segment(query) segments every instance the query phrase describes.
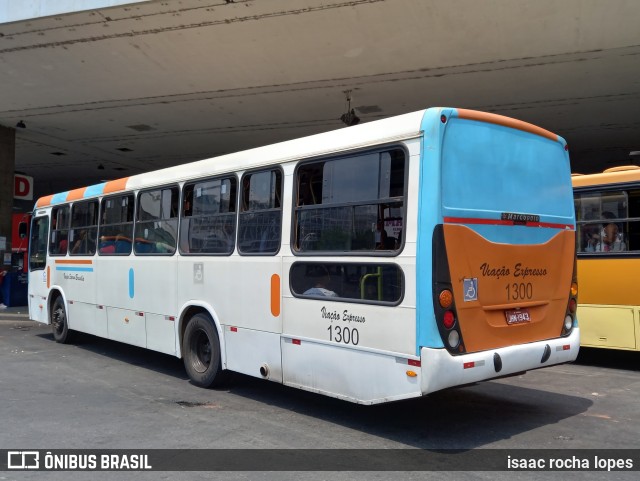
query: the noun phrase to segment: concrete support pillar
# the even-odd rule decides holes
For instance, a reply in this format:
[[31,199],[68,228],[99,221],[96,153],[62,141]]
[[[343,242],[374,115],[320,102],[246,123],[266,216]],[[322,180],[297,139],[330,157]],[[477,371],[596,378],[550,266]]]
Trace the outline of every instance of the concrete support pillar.
[[3,238],[6,240],[6,248],[0,245],[0,268],[2,268],[4,261],[4,252],[11,252],[13,200],[14,196],[15,145],[15,129],[0,126],[0,244]]

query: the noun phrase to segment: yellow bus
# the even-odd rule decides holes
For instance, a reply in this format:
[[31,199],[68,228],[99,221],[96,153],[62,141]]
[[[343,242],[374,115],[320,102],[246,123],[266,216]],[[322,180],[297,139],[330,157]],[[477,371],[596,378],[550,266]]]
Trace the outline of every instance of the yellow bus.
[[577,222],[578,280],[580,287],[580,301],[577,315],[580,321],[582,346],[627,350],[640,350],[640,292],[637,275],[640,270],[640,166],[622,166],[608,169],[601,173],[586,175],[574,174],[572,178]]

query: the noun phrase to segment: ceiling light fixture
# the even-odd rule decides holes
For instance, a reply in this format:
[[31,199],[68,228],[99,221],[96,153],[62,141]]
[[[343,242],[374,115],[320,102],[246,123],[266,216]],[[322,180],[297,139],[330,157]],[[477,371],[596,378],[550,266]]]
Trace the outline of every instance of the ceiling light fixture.
[[105,168],[103,164],[99,164],[97,167],[98,170],[105,170]]
[[356,115],[354,110],[351,106],[351,90],[346,90],[348,91],[344,91],[346,98],[347,105],[346,108],[346,112],[340,118],[341,121],[348,126],[352,126],[357,124],[360,122],[360,118]]
[[26,128],[26,125],[23,120],[21,120],[16,124],[16,128],[22,128],[22,129]]

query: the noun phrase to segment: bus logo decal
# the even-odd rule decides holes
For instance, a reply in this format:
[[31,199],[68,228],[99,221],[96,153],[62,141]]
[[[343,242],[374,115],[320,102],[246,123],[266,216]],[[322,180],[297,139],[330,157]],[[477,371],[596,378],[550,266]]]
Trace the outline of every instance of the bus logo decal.
[[477,278],[468,278],[463,279],[464,302],[475,301],[477,300],[477,292],[478,282]]
[[93,272],[92,261],[90,260],[55,260],[56,267],[56,271],[73,272]]

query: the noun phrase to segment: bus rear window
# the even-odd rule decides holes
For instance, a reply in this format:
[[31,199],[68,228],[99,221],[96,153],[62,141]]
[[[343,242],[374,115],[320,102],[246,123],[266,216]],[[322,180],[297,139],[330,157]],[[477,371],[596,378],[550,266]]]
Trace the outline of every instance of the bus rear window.
[[457,118],[451,118],[446,130],[442,148],[442,196],[445,215],[467,217],[474,211],[513,212],[571,219],[573,215],[572,193],[570,187],[570,170],[563,147],[560,143],[529,133],[498,125]]

